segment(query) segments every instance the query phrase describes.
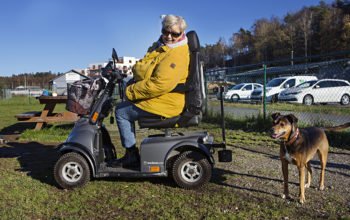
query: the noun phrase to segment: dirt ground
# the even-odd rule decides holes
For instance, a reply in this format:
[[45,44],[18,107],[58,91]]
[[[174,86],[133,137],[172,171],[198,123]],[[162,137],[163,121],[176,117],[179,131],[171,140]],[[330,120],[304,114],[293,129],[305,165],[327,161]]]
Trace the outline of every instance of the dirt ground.
[[[283,188],[282,185],[282,176],[278,154],[278,148],[274,145],[270,146],[242,145],[232,145],[228,146],[233,150],[233,163],[217,163],[214,170],[211,182],[214,183],[209,185],[206,190],[218,191],[220,187],[229,188],[232,195],[245,202],[261,202],[261,206],[256,210],[263,209],[268,209],[269,201],[280,206],[285,207],[289,214],[281,219],[307,219],[350,218],[350,151],[341,149],[331,149],[327,165],[325,182],[326,186],[325,192],[317,190],[320,169],[320,165],[316,156],[312,161],[313,171],[313,180],[311,188],[306,189],[306,202],[303,206],[298,203],[298,174],[295,166],[289,166],[290,180],[289,178],[290,193],[293,199],[285,200],[281,198]],[[33,142],[28,143],[12,142],[8,142],[6,148],[0,148],[0,158],[9,158],[16,157],[20,162],[22,171],[24,171],[34,178],[52,185],[53,179],[49,176],[43,176],[51,173],[52,162],[55,161],[56,154],[51,143],[50,145]],[[242,205],[240,201],[228,208],[230,212],[238,212]]]
[[289,165],[289,190],[292,198],[288,201],[281,198],[283,190],[283,179],[279,154],[279,147],[275,146],[260,146],[250,145],[252,146],[231,145],[234,157],[234,162],[230,164],[221,164],[217,166],[230,173],[232,178],[227,178],[225,185],[235,188],[238,191],[245,191],[249,196],[258,197],[262,200],[274,197],[274,199],[284,203],[286,207],[294,209],[295,215],[293,218],[305,217],[316,218],[350,218],[350,151],[348,150],[333,148],[330,149],[325,175],[325,191],[319,191],[318,186],[320,174],[320,162],[316,154],[311,162],[312,166],[313,176],[311,187],[305,190],[306,202],[304,205],[298,204],[299,184],[299,179],[297,167],[293,165]]
[[[320,164],[316,155],[312,160],[313,180],[310,188],[305,190],[306,202],[303,206],[298,203],[299,182],[297,168],[293,165],[289,165],[289,188],[292,199],[288,200],[282,199],[283,185],[278,143],[269,139],[265,142],[254,141],[250,143],[246,141],[241,142],[233,138],[233,134],[238,135],[239,131],[227,130],[228,146],[233,152],[233,163],[216,163],[211,181],[203,190],[196,193],[185,191],[180,191],[191,196],[202,197],[202,194],[213,196],[220,200],[225,201],[221,204],[215,203],[218,209],[229,214],[230,218],[237,215],[245,218],[253,212],[247,209],[254,208],[259,219],[264,212],[278,219],[350,219],[350,150],[335,148],[331,146],[325,175],[325,191],[317,190],[320,171]],[[58,155],[54,149],[55,144],[49,144],[33,142],[17,142],[18,134],[4,133],[1,138],[6,139],[8,143],[0,143],[0,167],[11,168],[8,164],[3,164],[1,158],[16,158],[19,162],[21,172],[25,172],[30,177],[51,186],[56,189],[52,175],[52,167]],[[171,191],[176,191],[168,179],[159,179],[154,182],[161,185]],[[249,134],[241,132],[248,136],[240,139],[251,139],[262,134]],[[269,213],[269,209],[276,211],[282,209],[275,214]],[[217,194],[222,194],[220,199]],[[114,141],[119,137],[113,137]]]

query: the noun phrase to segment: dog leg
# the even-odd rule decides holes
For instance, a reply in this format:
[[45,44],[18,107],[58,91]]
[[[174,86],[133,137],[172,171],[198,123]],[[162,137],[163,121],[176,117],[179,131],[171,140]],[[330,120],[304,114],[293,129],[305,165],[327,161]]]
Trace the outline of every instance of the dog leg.
[[291,198],[289,197],[288,180],[288,163],[285,159],[281,159],[282,165],[282,169],[284,184],[284,192],[282,196],[282,198],[287,199]]
[[329,151],[325,150],[324,151],[318,150],[318,155],[320,160],[321,168],[320,178],[319,185],[319,190],[323,191],[325,187],[324,185],[324,181],[325,171],[327,160],[328,152]]
[[299,197],[299,201],[302,205],[305,201],[305,187],[304,189],[305,185],[305,167],[304,165],[300,165],[298,166],[299,172],[299,176],[300,188]]
[[312,178],[312,171],[311,164],[309,161],[306,166],[308,172],[307,173],[307,184],[305,184],[305,188],[309,188],[311,184]]

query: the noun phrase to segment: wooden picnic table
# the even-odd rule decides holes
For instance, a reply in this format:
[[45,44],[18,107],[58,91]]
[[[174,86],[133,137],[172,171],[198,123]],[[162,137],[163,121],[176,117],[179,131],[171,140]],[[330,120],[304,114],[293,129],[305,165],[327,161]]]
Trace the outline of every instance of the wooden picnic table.
[[62,122],[74,122],[79,119],[78,115],[72,112],[67,111],[60,113],[54,113],[54,110],[56,106],[56,104],[65,104],[67,100],[67,96],[41,96],[37,98],[39,100],[40,104],[44,104],[44,109],[40,112],[28,112],[16,115],[17,120],[23,122],[32,122],[36,123],[35,130],[40,130],[43,126],[45,123]]

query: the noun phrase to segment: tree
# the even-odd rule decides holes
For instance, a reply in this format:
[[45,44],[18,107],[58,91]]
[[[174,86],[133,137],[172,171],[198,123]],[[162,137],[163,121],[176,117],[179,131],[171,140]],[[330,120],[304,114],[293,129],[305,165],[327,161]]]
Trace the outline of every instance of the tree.
[[313,16],[313,12],[308,8],[304,7],[300,12],[298,18],[299,16],[298,23],[298,27],[302,30],[304,45],[304,56],[307,57],[308,55],[308,44],[310,36],[312,32],[312,25],[311,27]]
[[227,55],[228,48],[224,38],[221,37],[217,43],[213,45],[205,45],[207,46],[201,48],[201,57],[204,62],[206,68],[220,67],[224,67],[225,66],[225,62]]
[[[295,43],[297,35],[296,32],[296,18],[292,13],[291,15],[290,13],[285,16],[284,21],[285,24],[283,29],[286,37],[286,47],[287,51],[289,47],[290,50],[291,58],[292,61],[291,62],[292,66],[294,62],[293,62],[295,50]],[[288,51],[287,52],[288,54]]]
[[269,20],[265,19],[260,19],[255,22],[254,27],[254,47],[256,51],[256,61],[260,62],[263,61],[268,61],[273,60],[277,58],[278,59],[286,55],[284,48],[287,37],[283,30],[281,21],[277,17],[273,17]]
[[250,31],[242,28],[241,27],[238,33],[234,33],[230,39],[230,42],[228,48],[228,54],[230,54],[233,59],[234,65],[235,66],[237,65],[248,64],[252,57],[254,53],[253,38],[253,37]]
[[281,19],[274,17],[268,19],[263,17],[255,22],[250,30],[246,30],[242,28],[232,34],[228,46],[222,37],[215,45],[206,45],[202,50],[204,58],[208,68],[225,65],[222,63],[229,54],[234,60],[229,64],[235,66],[245,64],[250,64],[259,62],[276,60],[293,57],[306,57],[316,54],[323,54],[341,50],[350,50],[350,0],[336,0],[334,4],[330,5],[321,0],[318,6],[305,7],[300,10],[293,13],[289,13]]

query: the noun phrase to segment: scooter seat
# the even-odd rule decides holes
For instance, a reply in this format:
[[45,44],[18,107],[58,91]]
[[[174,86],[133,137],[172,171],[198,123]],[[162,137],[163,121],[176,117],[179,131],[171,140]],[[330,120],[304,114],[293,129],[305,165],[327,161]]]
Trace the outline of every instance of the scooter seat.
[[181,115],[170,118],[165,118],[160,116],[156,116],[139,118],[138,121],[140,128],[152,128],[156,129],[167,128],[173,128],[184,127],[197,126],[199,123],[201,119],[201,115],[195,115],[189,112],[185,111]]

